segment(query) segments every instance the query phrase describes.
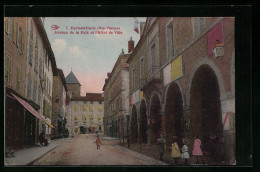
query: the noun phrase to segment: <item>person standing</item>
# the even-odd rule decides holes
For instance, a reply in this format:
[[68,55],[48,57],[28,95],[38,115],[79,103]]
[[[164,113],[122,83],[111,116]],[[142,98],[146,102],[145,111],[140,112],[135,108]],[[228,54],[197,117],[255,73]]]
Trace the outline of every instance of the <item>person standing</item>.
[[199,164],[199,156],[200,158],[203,154],[201,148],[201,140],[197,137],[195,135],[194,140],[194,144],[193,148],[192,155],[197,157],[197,164]]
[[100,149],[101,140],[98,134],[96,140],[97,149]]
[[174,160],[175,164],[178,165],[178,161],[181,156],[179,147],[177,143],[177,136],[174,136],[173,139],[172,149],[171,156]]
[[189,155],[188,151],[188,147],[187,144],[188,146],[188,141],[185,139],[183,139],[183,146],[181,152],[182,150],[181,158],[185,160],[184,163],[186,165],[188,165]]
[[160,156],[160,160],[162,161],[162,159],[164,152],[165,148],[164,150],[165,144],[165,139],[163,137],[163,133],[162,135],[161,133],[160,138],[157,139],[157,140],[159,144],[158,143],[158,148]]

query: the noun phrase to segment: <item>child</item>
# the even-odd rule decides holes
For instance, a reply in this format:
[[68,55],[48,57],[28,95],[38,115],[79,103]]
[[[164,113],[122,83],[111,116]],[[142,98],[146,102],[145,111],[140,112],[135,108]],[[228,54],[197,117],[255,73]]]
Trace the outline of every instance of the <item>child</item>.
[[158,148],[160,156],[160,160],[162,161],[162,158],[164,153],[165,141],[163,137],[163,133],[162,135],[161,133],[160,138],[157,139],[157,140],[159,144],[158,143]]
[[178,161],[181,156],[179,147],[177,143],[177,136],[174,136],[173,139],[172,149],[171,156],[174,160],[176,165],[178,165]]
[[184,164],[187,165],[188,165],[189,154],[188,151],[188,145],[187,147],[188,141],[185,139],[183,139],[183,144],[184,144],[182,148],[182,151],[181,158],[185,159],[185,160]]
[[98,134],[96,140],[97,149],[101,149],[100,148],[101,141]]
[[203,154],[201,148],[201,140],[195,136],[194,139],[194,145],[193,149],[192,154],[193,155],[197,157],[197,165],[199,162],[199,156],[202,156]]

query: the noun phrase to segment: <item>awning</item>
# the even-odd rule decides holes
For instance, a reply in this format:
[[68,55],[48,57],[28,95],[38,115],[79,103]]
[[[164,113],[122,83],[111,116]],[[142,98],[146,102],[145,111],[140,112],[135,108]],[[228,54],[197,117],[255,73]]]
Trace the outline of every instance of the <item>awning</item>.
[[32,114],[37,118],[40,120],[44,120],[43,121],[45,120],[44,117],[43,117],[30,105],[25,101],[22,99],[16,96],[12,93],[11,93],[14,98]]
[[46,121],[45,120],[45,124],[46,124],[52,128],[56,128],[54,126]]

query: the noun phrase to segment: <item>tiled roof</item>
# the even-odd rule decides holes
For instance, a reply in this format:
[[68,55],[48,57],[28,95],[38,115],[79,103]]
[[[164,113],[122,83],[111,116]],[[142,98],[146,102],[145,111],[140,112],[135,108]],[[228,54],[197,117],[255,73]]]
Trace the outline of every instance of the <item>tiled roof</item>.
[[81,85],[72,71],[67,75],[66,79],[66,83],[69,84],[79,84],[81,87]]
[[86,96],[82,96],[74,97],[70,100],[72,101],[104,101],[104,96],[103,98],[102,93],[86,93]]

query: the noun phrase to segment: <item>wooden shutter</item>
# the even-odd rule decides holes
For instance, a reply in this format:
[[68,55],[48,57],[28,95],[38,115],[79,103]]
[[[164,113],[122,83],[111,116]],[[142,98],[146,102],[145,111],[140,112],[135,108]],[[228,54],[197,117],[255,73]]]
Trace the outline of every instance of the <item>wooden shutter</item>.
[[21,49],[22,54],[24,50],[24,33],[22,31],[21,36],[22,42]]
[[7,17],[5,21],[5,30],[8,35],[9,32],[9,17]]
[[[18,48],[20,34],[19,31],[19,26],[17,22],[16,27],[16,45]],[[21,45],[20,44],[20,46],[21,46]]]
[[12,30],[13,28],[12,33],[13,39],[12,39],[15,44],[16,38],[16,20],[14,17],[13,22],[13,26]]

